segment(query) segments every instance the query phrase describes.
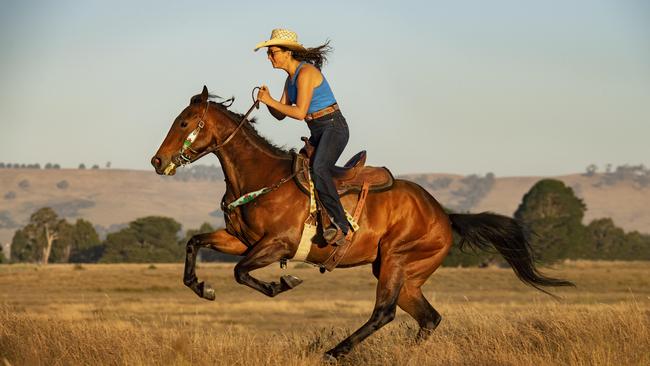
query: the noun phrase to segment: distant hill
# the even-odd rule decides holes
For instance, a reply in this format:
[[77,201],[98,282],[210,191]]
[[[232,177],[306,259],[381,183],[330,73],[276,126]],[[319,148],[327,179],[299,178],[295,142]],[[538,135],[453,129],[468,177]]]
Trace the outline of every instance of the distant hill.
[[550,177],[489,177],[466,176],[443,174],[412,174],[399,177],[417,182],[428,190],[443,205],[455,210],[476,212],[489,211],[512,216],[520,203],[524,194],[538,181],[545,178],[551,178],[560,180],[573,189],[575,194],[586,203],[587,209],[584,221],[585,225],[595,218],[610,217],[620,227],[627,231],[636,230],[643,233],[650,233],[650,184],[629,178],[623,177],[612,180],[612,174],[594,174],[590,176],[578,174]]
[[115,169],[103,170],[51,169],[47,170],[25,169],[0,169],[0,242],[11,241],[14,232],[18,226],[24,225],[35,210],[44,206],[50,206],[70,221],[83,218],[99,226],[99,232],[113,231],[136,218],[153,215],[157,215],[171,217],[182,223],[184,229],[197,228],[204,222],[219,226],[224,223],[219,206],[225,187],[224,179],[189,179],[185,180],[159,176],[152,171],[119,170]]
[[[87,219],[98,226],[100,233],[117,230],[123,225],[139,217],[156,215],[172,217],[182,223],[184,229],[198,228],[205,221],[216,227],[224,224],[219,205],[225,189],[223,177],[207,169],[196,168],[193,175],[184,174],[176,178],[158,176],[152,171],[117,170],[37,169],[0,169],[0,243],[10,242],[15,230],[25,224],[31,213],[42,206],[50,206],[70,221],[80,218]],[[444,206],[458,210],[476,212],[488,210],[507,215],[512,215],[526,192],[539,180],[546,177],[523,177],[465,176],[446,174],[413,174],[400,176],[418,183],[431,192]],[[650,186],[640,184],[633,180],[607,180],[605,174],[593,174],[589,176],[576,174],[552,178],[561,180],[573,188],[577,195],[585,200],[587,207],[585,223],[599,217],[611,217],[617,225],[625,229],[650,233]]]

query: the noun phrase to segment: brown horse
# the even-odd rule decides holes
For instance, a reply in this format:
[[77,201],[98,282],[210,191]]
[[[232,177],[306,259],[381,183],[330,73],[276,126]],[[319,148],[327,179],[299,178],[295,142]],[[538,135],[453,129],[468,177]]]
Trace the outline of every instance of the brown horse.
[[[490,213],[472,214],[447,214],[436,200],[424,189],[411,181],[396,179],[391,190],[369,193],[359,221],[360,228],[354,235],[348,251],[339,266],[344,268],[372,263],[372,272],[378,280],[375,307],[369,320],[358,330],[326,353],[326,357],[339,357],[394,318],[397,305],[419,323],[418,339],[426,338],[437,326],[442,318],[422,294],[421,287],[432,273],[441,265],[452,246],[452,228],[467,242],[483,249],[494,246],[512,267],[519,279],[532,286],[568,286],[571,282],[545,277],[535,268],[525,229],[514,219]],[[161,146],[151,161],[158,174],[174,174],[176,166],[190,163],[211,152],[217,155],[225,176],[226,192],[222,201],[222,208],[245,193],[275,184],[292,174],[293,152],[277,148],[257,133],[251,122],[228,110],[225,103],[212,102],[205,85],[202,93],[192,97],[189,104],[175,120]],[[309,212],[309,197],[292,181],[287,181],[275,190],[233,210],[226,218],[226,228],[212,233],[196,235],[187,244],[184,281],[198,296],[211,300],[215,298],[214,289],[196,278],[195,263],[198,249],[205,246],[224,253],[245,256],[233,269],[236,281],[273,297],[300,284],[300,280],[292,276],[282,276],[279,282],[264,282],[251,276],[250,272],[294,255],[300,242],[302,227]],[[313,263],[323,263],[334,248],[313,245],[306,260]],[[357,195],[341,196],[342,203],[350,212],[356,203]]]

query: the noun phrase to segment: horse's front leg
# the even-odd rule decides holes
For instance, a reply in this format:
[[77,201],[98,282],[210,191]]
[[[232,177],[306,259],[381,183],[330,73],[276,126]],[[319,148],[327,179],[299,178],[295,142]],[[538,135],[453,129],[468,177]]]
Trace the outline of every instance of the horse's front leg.
[[215,300],[215,293],[213,288],[209,285],[203,282],[199,282],[195,270],[196,258],[200,247],[209,247],[223,253],[237,255],[243,255],[248,248],[238,239],[228,233],[225,229],[221,229],[212,233],[200,234],[193,236],[188,242],[186,248],[186,257],[183,281],[185,285],[189,287],[200,297],[210,300]]
[[258,280],[250,275],[249,272],[266,266],[289,256],[293,253],[286,241],[275,238],[273,239],[263,239],[255,245],[247,255],[236,265],[234,270],[235,278],[238,283],[246,285],[270,297],[273,297],[280,293],[298,286],[303,281],[296,277],[289,275],[285,275],[280,278],[280,283],[272,282],[270,283]]

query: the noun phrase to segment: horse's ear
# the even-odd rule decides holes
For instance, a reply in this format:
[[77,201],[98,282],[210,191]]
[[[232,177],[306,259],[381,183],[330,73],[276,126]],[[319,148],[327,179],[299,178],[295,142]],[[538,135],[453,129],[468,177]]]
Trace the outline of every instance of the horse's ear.
[[190,101],[190,104],[196,104],[206,102],[208,99],[209,95],[207,87],[204,84],[201,94],[198,94],[192,97]]
[[204,84],[203,89],[201,94],[201,98],[202,102],[206,102],[208,99],[208,90],[206,86]]

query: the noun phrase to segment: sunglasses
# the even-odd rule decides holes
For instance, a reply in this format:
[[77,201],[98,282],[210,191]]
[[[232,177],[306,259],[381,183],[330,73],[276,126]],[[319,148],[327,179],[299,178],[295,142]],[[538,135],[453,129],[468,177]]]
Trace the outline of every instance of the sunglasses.
[[275,53],[282,52],[286,51],[281,49],[277,50],[273,50],[269,49],[267,51],[267,56],[269,56],[274,57]]

